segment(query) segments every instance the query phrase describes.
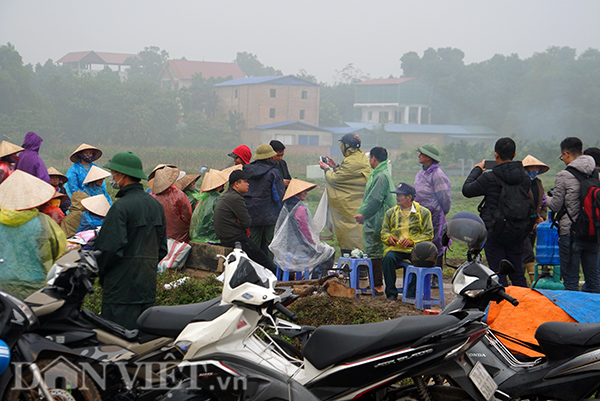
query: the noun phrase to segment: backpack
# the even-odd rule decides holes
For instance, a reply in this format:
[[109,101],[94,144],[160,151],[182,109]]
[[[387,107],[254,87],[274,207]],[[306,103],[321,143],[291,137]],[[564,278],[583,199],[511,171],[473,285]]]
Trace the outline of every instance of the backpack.
[[594,172],[589,176],[572,167],[569,166],[565,169],[576,177],[580,183],[580,213],[574,222],[565,207],[565,212],[571,221],[571,234],[587,242],[600,242],[600,181]]
[[[531,232],[538,217],[536,209],[534,205],[532,193],[529,187],[525,187],[521,184],[513,185],[506,184],[503,180],[494,173],[492,173],[501,189],[498,206],[492,213],[493,222],[492,229],[493,236],[501,243],[505,245],[515,244],[523,241],[527,235]],[[480,210],[484,201],[479,206]]]

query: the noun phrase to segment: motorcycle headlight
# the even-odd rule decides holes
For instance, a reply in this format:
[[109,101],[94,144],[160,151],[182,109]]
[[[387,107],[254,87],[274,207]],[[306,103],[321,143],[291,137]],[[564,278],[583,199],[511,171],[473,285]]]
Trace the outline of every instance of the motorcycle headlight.
[[[479,278],[465,275],[462,271],[456,273],[456,275],[452,283],[453,292],[458,295],[464,289],[469,285],[478,280]],[[472,292],[473,291],[467,291],[464,295],[472,296],[467,293]]]
[[32,310],[24,301],[19,298],[14,296],[11,294],[1,291],[0,290],[0,294],[9,300],[17,307],[27,320],[30,326],[35,324],[37,322],[37,318]]

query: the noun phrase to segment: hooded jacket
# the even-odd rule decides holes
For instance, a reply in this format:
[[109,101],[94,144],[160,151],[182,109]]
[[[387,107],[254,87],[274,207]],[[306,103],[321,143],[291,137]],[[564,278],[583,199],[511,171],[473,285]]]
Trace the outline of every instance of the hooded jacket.
[[522,185],[529,192],[531,179],[525,170],[520,161],[511,161],[496,165],[493,169],[484,171],[479,167],[474,167],[465,181],[462,188],[462,192],[465,197],[470,198],[478,196],[484,196],[484,205],[480,212],[480,216],[485,223],[488,230],[492,230],[494,221],[493,216],[493,212],[498,209],[500,195],[502,188],[500,184],[495,180],[494,173],[508,185]]
[[18,169],[30,174],[50,184],[50,178],[45,164],[39,155],[39,152],[43,139],[33,132],[28,132],[25,137],[22,146],[25,150],[19,154],[19,159],[16,164],[15,169]]
[[[546,198],[546,204],[553,212],[559,212],[565,204],[568,213],[570,217],[565,213],[559,223],[559,235],[568,235],[571,227],[571,220],[576,221],[581,208],[580,195],[580,182],[574,175],[565,169],[556,174],[553,196]],[[574,160],[568,165],[589,176],[595,169],[595,162],[592,156],[585,155],[581,155]]]
[[275,225],[282,206],[282,200],[285,192],[285,188],[282,177],[277,168],[277,162],[272,160],[257,160],[244,167],[244,171],[250,172],[253,176],[248,180],[249,186],[249,190],[243,195],[247,205],[248,211],[252,221],[252,226],[266,226]]
[[354,148],[348,148],[341,164],[332,171],[326,171],[325,176],[327,187],[327,193],[329,206],[336,236],[341,249],[361,248],[363,244],[362,237],[362,226],[356,222],[354,218],[363,200],[366,185],[371,169],[368,161],[362,150]]

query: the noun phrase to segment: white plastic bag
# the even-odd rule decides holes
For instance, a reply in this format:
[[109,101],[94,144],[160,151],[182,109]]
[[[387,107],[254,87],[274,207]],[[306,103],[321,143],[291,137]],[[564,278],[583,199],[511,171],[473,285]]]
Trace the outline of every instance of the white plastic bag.
[[177,269],[183,267],[191,250],[191,246],[187,243],[179,242],[169,238],[168,241],[168,252],[166,256],[160,261],[157,267],[157,272],[162,273],[168,269]]

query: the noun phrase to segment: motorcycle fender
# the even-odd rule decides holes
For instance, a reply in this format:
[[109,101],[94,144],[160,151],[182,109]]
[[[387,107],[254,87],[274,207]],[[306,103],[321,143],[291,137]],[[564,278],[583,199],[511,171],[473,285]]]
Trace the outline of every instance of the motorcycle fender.
[[59,344],[33,333],[26,333],[21,336],[16,345],[19,350],[24,362],[30,363],[42,358],[39,355],[53,354],[71,355],[81,359],[81,356],[68,347]]

